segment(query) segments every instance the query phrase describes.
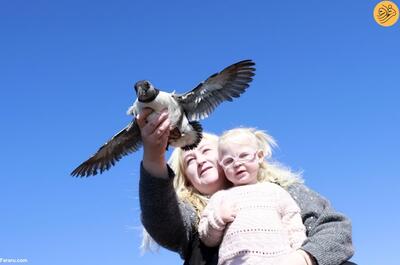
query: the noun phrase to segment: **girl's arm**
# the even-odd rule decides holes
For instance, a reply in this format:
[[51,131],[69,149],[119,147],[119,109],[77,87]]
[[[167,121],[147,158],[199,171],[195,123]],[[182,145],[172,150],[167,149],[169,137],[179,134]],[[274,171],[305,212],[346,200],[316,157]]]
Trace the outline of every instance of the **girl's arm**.
[[351,258],[354,253],[352,242],[352,232],[350,220],[342,214],[335,211],[327,200],[317,193],[309,189],[305,186],[301,184],[292,184],[287,190],[300,207],[303,222],[306,228],[307,238],[301,247],[301,249],[312,255],[319,265],[339,265]]
[[226,225],[234,220],[236,214],[236,210],[234,209],[234,205],[227,201],[223,199],[223,190],[214,194],[211,198],[206,207],[203,211],[201,217],[198,227],[199,238],[205,245],[209,247],[213,247],[217,246],[221,243]]
[[293,250],[299,249],[306,238],[305,228],[303,224],[300,212],[300,208],[288,192],[279,186],[274,184],[272,184],[277,194],[277,200],[279,203],[279,207],[280,213],[282,217],[282,223],[286,230],[289,238],[290,246]]

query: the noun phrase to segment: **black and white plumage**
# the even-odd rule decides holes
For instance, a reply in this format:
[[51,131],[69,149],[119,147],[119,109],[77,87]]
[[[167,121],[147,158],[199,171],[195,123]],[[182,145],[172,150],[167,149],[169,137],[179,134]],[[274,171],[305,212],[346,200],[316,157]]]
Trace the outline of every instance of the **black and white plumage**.
[[70,175],[77,176],[86,176],[95,175],[109,169],[112,166],[124,156],[130,153],[137,151],[142,145],[140,130],[135,118],[141,111],[145,107],[150,107],[155,111],[147,118],[151,121],[152,115],[158,113],[164,109],[168,108],[169,116],[171,123],[171,130],[177,130],[181,136],[176,139],[169,139],[169,145],[182,148],[186,150],[195,148],[201,140],[202,134],[202,128],[198,121],[209,116],[218,105],[224,101],[231,101],[241,95],[248,88],[253,76],[255,75],[255,63],[250,60],[244,60],[229,66],[220,72],[212,75],[198,86],[189,92],[183,94],[167,93],[157,89],[147,80],[140,81],[135,84],[135,89],[137,98],[133,105],[126,112],[134,117],[132,121],[123,129],[102,146],[94,155],[84,162],[73,171]]

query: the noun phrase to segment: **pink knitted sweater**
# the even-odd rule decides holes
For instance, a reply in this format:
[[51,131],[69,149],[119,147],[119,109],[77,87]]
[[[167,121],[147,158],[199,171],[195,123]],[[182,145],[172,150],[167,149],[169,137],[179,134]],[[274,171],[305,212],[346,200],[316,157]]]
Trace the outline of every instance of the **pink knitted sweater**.
[[[287,191],[275,184],[268,182],[258,184],[239,186],[226,190],[219,191],[212,196],[207,206],[203,212],[199,225],[199,234],[202,241],[209,246],[216,246],[221,243],[219,250],[219,264],[278,264],[280,259],[301,246],[302,242],[306,239],[305,228],[301,219],[299,207],[291,197]],[[225,224],[219,215],[219,208],[222,200],[229,200],[235,204],[238,210],[235,220],[231,223]]]

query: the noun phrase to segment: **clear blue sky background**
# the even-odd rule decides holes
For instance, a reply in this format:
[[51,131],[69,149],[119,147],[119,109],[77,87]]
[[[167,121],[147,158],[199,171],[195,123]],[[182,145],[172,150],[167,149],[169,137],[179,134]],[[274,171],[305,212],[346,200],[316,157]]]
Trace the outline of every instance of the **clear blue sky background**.
[[241,98],[231,103],[224,103],[203,124],[205,130],[218,133],[236,126],[251,126],[266,130],[276,138],[280,146],[275,153],[275,158],[296,170],[304,170],[306,184],[330,199],[335,208],[352,218],[356,253],[353,260],[362,264],[398,264],[399,215],[400,157],[400,85],[400,22],[388,29],[375,24],[372,14],[376,1],[145,1],[43,1],[0,0],[0,138],[1,144],[0,203],[0,258],[27,258],[32,265],[71,264],[182,264],[177,254],[165,250],[140,256],[141,225],[138,198],[138,176],[142,150],[124,159],[110,171],[102,175],[85,179],[72,178],[68,173],[131,120],[124,113],[135,99],[133,84],[139,79],[149,79],[157,86],[167,91],[185,92],[213,73],[236,61],[251,58],[257,63],[257,73],[251,86]]

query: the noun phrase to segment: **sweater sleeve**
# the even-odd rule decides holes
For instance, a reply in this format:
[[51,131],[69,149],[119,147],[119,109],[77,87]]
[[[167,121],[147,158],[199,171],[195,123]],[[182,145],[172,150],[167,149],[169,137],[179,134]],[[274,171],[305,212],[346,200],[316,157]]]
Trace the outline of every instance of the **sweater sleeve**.
[[276,187],[277,197],[279,203],[279,207],[280,213],[282,217],[282,223],[286,230],[288,234],[290,245],[293,250],[299,249],[306,238],[305,228],[303,224],[301,216],[299,207],[289,193],[278,185],[273,185]]
[[306,228],[307,238],[300,248],[312,255],[319,265],[339,265],[351,258],[354,252],[352,242],[352,230],[350,220],[342,214],[335,211],[327,200],[320,195],[301,184],[294,184],[288,187],[288,191],[292,197],[297,203],[301,210],[301,214],[303,222]]
[[220,203],[220,199],[221,191],[213,195],[206,206],[201,215],[200,221],[198,227],[198,231],[200,239],[205,245],[209,247],[213,247],[217,246],[221,243],[223,236],[224,231],[226,224],[221,218],[218,213],[218,204]]
[[157,243],[166,248],[180,254],[183,259],[187,256],[194,232],[196,232],[194,228],[197,218],[194,209],[188,204],[183,202],[178,199],[173,186],[173,182],[174,172],[168,166],[168,171],[169,179],[158,178],[150,175],[141,164],[140,172],[139,191],[139,195],[141,211],[141,217],[143,225],[149,234]]

